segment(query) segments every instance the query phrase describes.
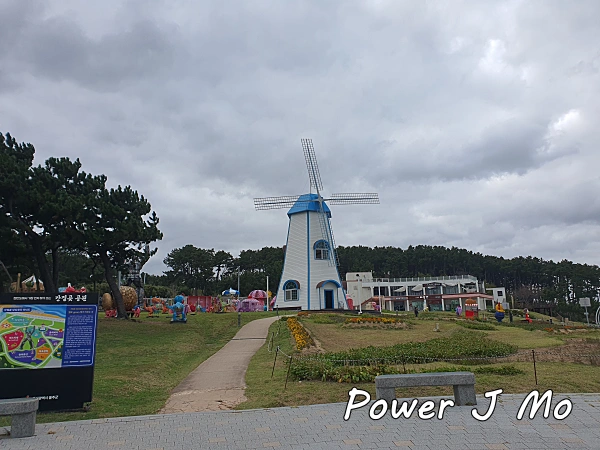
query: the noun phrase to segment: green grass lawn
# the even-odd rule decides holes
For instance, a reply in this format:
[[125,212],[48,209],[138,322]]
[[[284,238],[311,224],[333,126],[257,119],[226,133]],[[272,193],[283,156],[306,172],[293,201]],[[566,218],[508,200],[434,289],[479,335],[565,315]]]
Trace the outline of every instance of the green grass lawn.
[[[587,343],[586,352],[592,351],[600,355],[600,346],[596,345],[600,331],[578,331],[566,335],[537,330],[530,332],[524,324],[514,327],[498,326],[496,331],[484,331],[488,338],[516,345],[520,350],[535,349],[540,355],[536,364],[538,384],[536,386],[533,361],[500,362],[491,366],[510,366],[523,372],[517,375],[476,374],[476,390],[478,394],[501,388],[506,393],[528,393],[535,389],[542,391],[550,389],[557,393],[600,392],[600,358],[594,358],[594,365],[584,359],[585,364],[561,361],[542,357],[544,350],[560,351],[560,346],[565,345],[564,351],[568,353],[580,343]],[[365,390],[375,395],[375,383],[345,383],[314,381],[297,381],[291,375],[284,389],[287,370],[286,357],[278,356],[273,377],[271,378],[275,353],[269,352],[266,344],[253,357],[246,375],[246,401],[235,409],[248,409],[265,407],[294,406],[347,401],[349,391],[354,387]],[[407,329],[349,328],[342,326],[343,316],[313,314],[300,320],[324,351],[339,351],[354,347],[379,346],[418,341],[450,336],[460,326],[453,322],[439,320],[440,332],[434,332],[435,321],[410,318],[411,327]],[[275,322],[270,329],[270,334],[280,332],[274,341],[287,355],[300,355],[295,349],[295,344],[285,322]],[[429,387],[397,390],[397,395],[402,397],[452,395],[452,387]],[[405,364],[408,371],[434,371],[454,366],[446,361],[427,364]],[[469,366],[474,370],[481,366]]]
[[[157,318],[146,318],[144,313],[136,322],[107,319],[101,312],[98,325],[93,400],[89,412],[43,413],[38,414],[38,422],[49,422],[153,414],[163,407],[171,390],[202,362],[216,352],[238,332],[237,313],[189,315],[187,324],[170,324],[171,315],[161,315]],[[242,326],[253,320],[274,315],[273,312],[242,313]],[[9,424],[10,418],[0,418],[0,427]]]

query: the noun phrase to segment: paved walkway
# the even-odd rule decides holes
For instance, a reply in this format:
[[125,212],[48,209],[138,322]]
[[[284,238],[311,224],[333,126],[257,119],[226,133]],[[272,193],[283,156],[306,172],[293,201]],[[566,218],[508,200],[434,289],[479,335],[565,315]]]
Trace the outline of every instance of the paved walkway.
[[227,410],[232,408],[246,400],[244,393],[245,389],[245,376],[248,365],[252,357],[265,342],[270,325],[281,317],[274,316],[262,319],[254,320],[242,327],[231,341],[230,341],[217,352],[201,364],[184,379],[173,391],[161,413],[176,413]]
[[[600,449],[600,394],[556,394],[553,404],[569,396],[573,403],[573,410],[567,418],[561,421],[542,417],[543,407],[532,421],[526,417],[520,421],[515,418],[525,395],[500,395],[498,404],[489,420],[482,422],[473,419],[469,406],[446,408],[443,419],[420,420],[414,415],[408,419],[394,419],[388,414],[378,421],[370,420],[366,407],[353,411],[349,421],[343,421],[346,403],[240,411],[230,411],[161,415],[58,423],[37,425],[37,436],[20,439],[0,439],[0,448],[15,450],[85,450],[122,449],[151,450],[224,449],[350,449],[354,448],[385,449],[481,449],[485,450],[518,449],[568,449],[573,448]],[[483,416],[489,404],[489,399],[478,397],[478,410]]]

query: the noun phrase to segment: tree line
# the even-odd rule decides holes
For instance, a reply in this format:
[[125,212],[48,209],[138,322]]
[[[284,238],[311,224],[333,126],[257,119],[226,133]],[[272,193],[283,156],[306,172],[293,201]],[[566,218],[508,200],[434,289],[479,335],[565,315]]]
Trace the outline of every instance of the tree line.
[[559,262],[530,256],[524,257],[506,258],[481,254],[464,249],[452,247],[418,245],[409,247],[405,250],[394,247],[339,247],[338,252],[341,274],[352,271],[373,271],[374,277],[386,278],[433,276],[472,275],[485,282],[487,287],[505,287],[509,295],[513,296],[521,307],[553,306],[555,311],[573,318],[582,319],[584,310],[579,304],[578,298],[589,297],[592,301],[592,310],[597,310],[600,293],[600,268],[596,265],[574,263],[565,259]]
[[129,186],[107,189],[105,175],[92,175],[83,171],[79,159],[72,161],[68,158],[49,158],[44,165],[32,166],[36,148],[28,143],[19,143],[8,132],[5,136],[0,132],[0,259],[1,263],[0,284],[5,291],[5,283],[13,283],[16,273],[32,273],[42,281],[47,292],[58,292],[62,261],[79,257],[87,262],[80,269],[82,273],[89,269],[88,278],[101,271],[116,300],[119,317],[125,318],[126,314],[115,276],[116,270],[124,269],[129,261],[134,259],[147,260],[154,252],[143,252],[147,245],[162,238],[162,234],[157,227],[159,220],[148,201]]
[[[33,166],[35,149],[31,144],[19,143],[9,134],[0,134],[0,290],[5,292],[18,273],[33,274],[43,281],[46,291],[53,292],[70,281],[75,286],[84,285],[97,291],[110,290],[116,297],[119,317],[126,317],[116,280],[117,271],[127,274],[127,263],[136,258],[145,263],[156,250],[147,253],[142,249],[163,237],[157,226],[159,220],[148,201],[129,186],[107,189],[105,175],[92,175],[82,171],[80,161],[67,158],[49,158],[44,165]],[[485,282],[488,287],[502,286],[524,306],[544,304],[554,305],[557,312],[581,318],[583,310],[578,303],[579,297],[590,297],[595,311],[600,293],[600,269],[597,265],[577,264],[567,260],[556,262],[530,256],[507,259],[453,247],[417,245],[406,248],[388,247],[341,246],[337,249],[340,275],[344,278],[346,273],[372,271],[375,278],[391,278],[429,276],[472,275]],[[190,244],[173,250],[163,260],[168,269],[161,275],[144,274],[147,295],[170,296],[176,293],[215,295],[226,289],[240,286],[242,296],[254,289],[265,289],[268,276],[270,290],[275,291],[280,281],[284,257],[284,247],[267,247],[257,250],[244,250],[236,257],[225,251],[199,248]]]
[[[554,311],[572,318],[582,319],[584,310],[579,306],[578,299],[582,297],[590,297],[595,312],[600,294],[600,269],[597,265],[579,264],[566,260],[556,262],[530,256],[524,257],[506,258],[481,254],[455,247],[417,245],[406,248],[388,247],[341,246],[337,249],[340,275],[345,279],[346,273],[371,271],[376,278],[431,277],[443,276],[472,275],[485,282],[486,287],[504,287],[520,307],[553,306]],[[264,289],[266,276],[269,276],[271,290],[275,291],[280,281],[284,257],[284,249],[269,247],[258,250],[243,250],[237,259],[227,252],[195,248],[192,244],[172,251],[163,261],[169,269],[161,277],[151,278],[154,283],[176,284],[183,291],[215,294],[230,287],[236,288],[239,273],[242,296],[253,289]]]
[[188,245],[172,250],[164,259],[164,263],[168,269],[161,276],[149,275],[146,279],[148,293],[166,286],[170,287],[170,292],[182,292],[189,295],[217,295],[230,288],[239,289],[242,296],[246,296],[254,289],[267,290],[267,276],[269,280],[269,291],[276,291],[282,273],[284,252],[282,247],[268,247],[258,250],[242,250],[237,258],[224,250],[206,249],[198,248],[192,245]]

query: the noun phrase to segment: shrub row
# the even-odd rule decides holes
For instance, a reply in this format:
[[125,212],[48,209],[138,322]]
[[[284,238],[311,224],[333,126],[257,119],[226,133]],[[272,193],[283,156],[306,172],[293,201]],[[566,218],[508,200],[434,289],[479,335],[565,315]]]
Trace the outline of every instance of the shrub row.
[[[294,361],[291,370],[292,375],[297,379],[302,380],[314,380],[352,383],[367,382],[374,382],[376,376],[381,375],[404,373],[418,373],[413,368],[405,371],[398,366],[382,364],[369,366],[331,366],[324,363],[318,363],[312,366],[308,366],[300,361]],[[476,374],[490,374],[506,376],[520,375],[526,372],[513,366],[487,366],[472,368],[461,366],[453,366],[430,369],[421,369],[419,373],[438,372],[470,371]]]
[[402,322],[402,320],[394,318],[378,317],[355,317],[353,318],[347,318],[345,321],[346,324],[351,324],[372,323],[393,324]]
[[499,329],[493,325],[487,323],[477,322],[456,321],[456,324],[464,328],[477,330],[496,331]]

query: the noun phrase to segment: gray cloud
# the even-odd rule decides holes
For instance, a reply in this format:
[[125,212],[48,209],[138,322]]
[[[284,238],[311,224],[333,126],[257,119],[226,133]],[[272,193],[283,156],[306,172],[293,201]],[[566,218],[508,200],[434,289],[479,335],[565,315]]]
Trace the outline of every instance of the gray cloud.
[[596,127],[600,113],[600,56],[599,3],[592,0],[570,5],[560,1],[455,2],[451,4],[395,1],[350,2],[258,2],[229,5],[213,1],[152,2],[110,0],[99,5],[74,1],[25,2],[10,0],[0,4],[0,46],[0,128],[36,145],[39,164],[49,156],[80,157],[87,172],[107,174],[110,186],[130,184],[149,199],[159,216],[165,237],[146,269],[160,273],[166,252],[189,243],[207,248],[222,248],[236,254],[242,249],[284,245],[287,226],[285,210],[255,212],[252,197],[301,194],[310,188],[299,138],[313,137],[326,195],[333,192],[380,192],[381,206],[332,206],[336,242],[341,245],[452,245],[509,257],[520,254],[597,263],[600,206],[595,197],[600,182],[595,169],[600,162]]

